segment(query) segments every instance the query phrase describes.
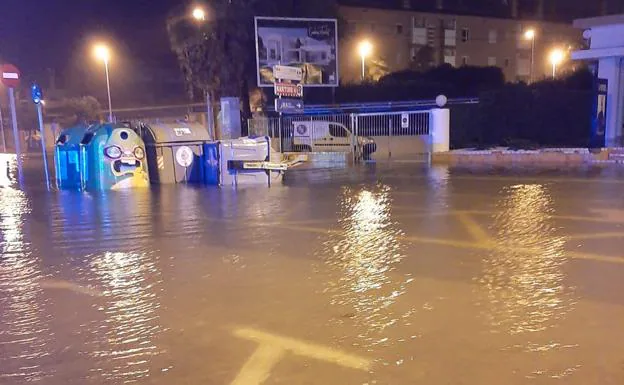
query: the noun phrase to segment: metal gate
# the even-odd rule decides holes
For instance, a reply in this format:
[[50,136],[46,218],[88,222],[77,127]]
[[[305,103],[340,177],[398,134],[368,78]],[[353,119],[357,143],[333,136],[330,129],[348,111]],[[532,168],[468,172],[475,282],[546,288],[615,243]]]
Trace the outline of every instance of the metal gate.
[[268,136],[272,139],[272,145],[275,150],[281,152],[350,152],[356,160],[360,159],[410,161],[428,161],[430,152],[430,110],[420,111],[372,113],[318,115],[290,115],[279,118],[255,118],[249,120],[249,135]]
[[354,115],[354,134],[359,138],[358,143],[364,143],[371,139],[375,142],[376,148],[374,159],[381,160],[425,161],[429,159],[430,149],[430,111],[422,111],[379,113],[363,113]]

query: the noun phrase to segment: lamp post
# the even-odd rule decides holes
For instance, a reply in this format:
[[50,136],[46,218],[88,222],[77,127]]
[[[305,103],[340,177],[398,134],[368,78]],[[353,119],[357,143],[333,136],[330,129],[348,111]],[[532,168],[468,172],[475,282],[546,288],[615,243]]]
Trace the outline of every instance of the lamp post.
[[206,19],[206,13],[204,9],[198,6],[193,9],[191,14],[194,19],[198,21],[205,21]]
[[557,67],[563,62],[565,54],[564,54],[563,50],[557,48],[552,51],[551,51],[549,59],[550,59],[550,63],[552,64],[552,76],[554,80],[556,76]]
[[365,40],[361,42],[360,42],[358,47],[358,51],[361,58],[361,77],[362,81],[364,81],[366,77],[366,71],[365,73],[366,67],[366,59],[371,53],[373,48],[371,43],[369,41]]
[[535,41],[536,33],[534,29],[530,29],[525,32],[524,36],[526,40],[530,40],[531,42],[531,48],[530,79],[531,84],[534,80],[534,69],[535,47]]
[[[196,6],[191,9],[189,13],[186,13],[167,19],[167,29],[169,33],[178,23],[189,20],[196,21],[199,25],[207,20],[207,12],[202,6]],[[207,119],[206,121],[209,134],[214,140],[216,138],[215,131],[214,116],[212,106],[212,97],[210,90],[206,89],[205,92],[206,111]]]
[[[212,96],[209,89],[206,87],[205,96],[207,120],[207,123],[209,134],[212,139],[216,139],[216,136],[214,120],[214,115],[212,107]],[[206,12],[201,6],[196,6],[191,13],[191,17],[198,22],[202,22],[206,21]]]
[[106,79],[108,100],[109,112],[109,122],[113,122],[112,103],[111,98],[110,83],[109,68],[110,52],[107,46],[103,45],[104,44],[100,44],[94,47],[94,52],[96,57],[104,62],[105,68]]

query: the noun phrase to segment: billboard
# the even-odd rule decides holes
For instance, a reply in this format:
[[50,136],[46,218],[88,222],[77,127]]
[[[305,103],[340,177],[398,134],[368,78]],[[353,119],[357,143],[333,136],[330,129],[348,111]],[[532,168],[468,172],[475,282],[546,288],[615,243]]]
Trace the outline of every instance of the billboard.
[[274,65],[281,65],[302,68],[302,82],[305,86],[316,87],[336,87],[339,83],[338,69],[337,24],[337,19],[316,19],[255,17],[256,43],[257,75],[258,87],[273,87],[274,80],[273,69]]

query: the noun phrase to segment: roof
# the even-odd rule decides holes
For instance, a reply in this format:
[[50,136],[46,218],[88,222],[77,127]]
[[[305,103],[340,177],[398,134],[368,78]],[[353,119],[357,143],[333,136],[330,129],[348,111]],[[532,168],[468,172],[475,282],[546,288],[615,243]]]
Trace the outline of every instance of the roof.
[[511,19],[510,15],[506,11],[504,7],[478,7],[454,6],[450,5],[440,9],[435,6],[432,1],[427,2],[417,1],[411,2],[409,7],[402,6],[401,1],[393,0],[338,0],[337,2],[340,7],[367,8],[400,11],[430,13],[471,16],[476,16],[506,19]]
[[338,6],[393,10],[399,11],[447,14],[461,16],[473,16],[489,18],[537,22],[562,23],[569,24],[574,18],[591,14],[597,14],[598,7],[591,11],[584,5],[585,1],[589,2],[592,0],[580,0],[576,1],[560,0],[558,6],[556,0],[550,0],[553,4],[548,6],[544,18],[538,18],[531,1],[519,1],[518,17],[512,18],[511,0],[442,0],[443,7],[439,8],[436,0],[337,0]]
[[595,27],[613,25],[619,24],[624,25],[624,14],[618,14],[616,15],[612,15],[597,17],[587,18],[574,20],[573,25],[575,28],[584,29]]

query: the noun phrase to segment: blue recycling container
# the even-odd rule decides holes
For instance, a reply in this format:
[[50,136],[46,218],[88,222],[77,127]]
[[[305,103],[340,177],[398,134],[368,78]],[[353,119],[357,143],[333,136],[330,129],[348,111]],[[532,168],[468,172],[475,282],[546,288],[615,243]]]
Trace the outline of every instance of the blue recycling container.
[[87,130],[80,143],[81,153],[81,168],[82,186],[88,190],[112,190],[147,187],[149,186],[148,169],[147,162],[145,158],[146,151],[144,142],[135,131],[123,124],[106,123],[93,125]]
[[106,123],[87,126],[78,126],[63,130],[57,139],[55,149],[55,160],[58,189],[93,190],[123,189],[149,186],[148,171],[143,140],[130,128],[125,125]]
[[216,142],[203,143],[204,165],[204,183],[208,185],[219,185],[219,172],[220,167],[219,162],[219,144],[220,143]]
[[55,154],[56,176],[57,185],[59,189],[70,189],[81,190],[81,158],[82,160],[80,143],[88,129],[88,126],[80,125],[63,130],[59,135],[55,143]]

